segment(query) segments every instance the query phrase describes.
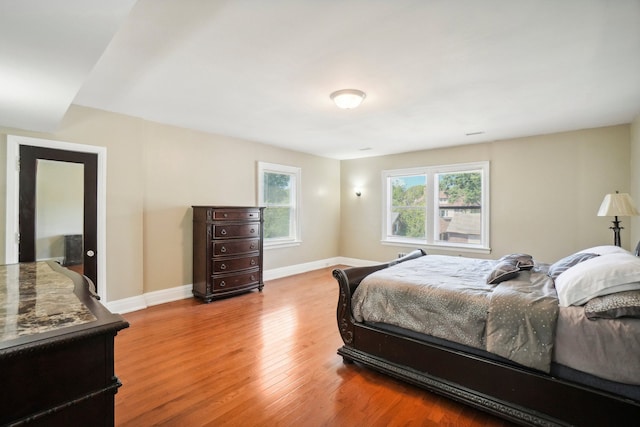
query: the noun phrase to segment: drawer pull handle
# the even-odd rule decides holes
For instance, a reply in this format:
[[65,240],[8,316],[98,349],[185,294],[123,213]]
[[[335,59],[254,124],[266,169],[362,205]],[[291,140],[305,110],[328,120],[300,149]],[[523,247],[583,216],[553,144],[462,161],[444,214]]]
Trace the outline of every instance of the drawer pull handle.
[[226,235],[227,233],[226,229],[222,229],[221,231],[221,235]]
[[256,262],[253,258],[250,263],[251,265],[255,265],[256,263]]
[[227,266],[225,264],[221,264],[220,267],[221,270],[226,270]]
[[227,286],[226,285],[225,281],[221,281],[220,284],[221,287]]
[[229,214],[225,213],[222,215],[226,218],[229,216],[227,215]]
[[222,246],[220,250],[222,253],[226,253],[227,250],[226,247]]
[[255,276],[253,275],[251,275],[250,278],[252,281],[255,280]]
[[250,249],[255,249],[256,248],[255,244],[251,244],[250,247]]
[[253,227],[251,230],[250,228],[250,233],[255,233],[255,229]]

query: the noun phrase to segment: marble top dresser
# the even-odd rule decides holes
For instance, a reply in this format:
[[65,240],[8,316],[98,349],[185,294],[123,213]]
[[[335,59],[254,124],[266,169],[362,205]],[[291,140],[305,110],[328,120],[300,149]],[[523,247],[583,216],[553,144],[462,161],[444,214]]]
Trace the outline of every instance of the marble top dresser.
[[119,315],[113,314],[103,307],[89,288],[89,281],[51,261],[0,266],[0,383],[0,401],[3,409],[0,413],[0,425],[56,426],[81,425],[114,426],[114,397],[120,384],[114,373],[114,338],[119,330],[128,327],[128,323]]

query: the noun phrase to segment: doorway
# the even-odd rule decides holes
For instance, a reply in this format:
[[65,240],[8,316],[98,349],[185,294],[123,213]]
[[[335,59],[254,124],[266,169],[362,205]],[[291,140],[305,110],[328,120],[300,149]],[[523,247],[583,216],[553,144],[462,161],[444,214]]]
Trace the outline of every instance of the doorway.
[[[81,235],[83,250],[81,254],[84,273],[95,283],[97,291],[103,302],[107,303],[106,254],[106,148],[95,146],[11,135],[7,135],[7,174],[5,252],[5,263],[15,263],[24,259],[36,250],[35,241],[35,234],[31,234],[33,219],[21,219],[20,203],[26,203],[20,200],[21,180],[20,172],[26,164],[27,169],[33,168],[33,157],[37,165],[43,159],[53,159],[52,162],[69,162],[81,165],[86,182],[82,186],[93,193],[84,199],[93,201],[85,205],[83,200],[83,222]],[[27,160],[20,158],[21,151],[26,145],[36,152],[26,153]],[[38,215],[24,208],[26,216]],[[31,195],[26,195],[23,200],[33,199]],[[19,234],[25,232],[33,239]],[[24,187],[31,187],[31,183],[26,183]],[[31,181],[35,174],[29,173]],[[23,248],[20,242],[26,243]],[[87,169],[85,161],[90,165]],[[14,167],[19,163],[21,167]]]
[[[19,195],[19,262],[31,262],[36,261],[36,227],[39,207],[36,202],[38,166],[43,161],[64,162],[82,165],[83,169],[83,208],[81,234],[82,255],[73,261],[74,265],[82,264],[82,271],[95,285],[97,289],[100,285],[97,276],[97,153],[86,153],[25,145],[20,145]],[[66,241],[65,252],[70,252],[70,246],[74,241],[68,237],[76,235],[75,231],[80,227],[79,223],[75,228],[69,228],[70,232],[63,236]],[[72,252],[78,252],[77,248],[73,248]]]

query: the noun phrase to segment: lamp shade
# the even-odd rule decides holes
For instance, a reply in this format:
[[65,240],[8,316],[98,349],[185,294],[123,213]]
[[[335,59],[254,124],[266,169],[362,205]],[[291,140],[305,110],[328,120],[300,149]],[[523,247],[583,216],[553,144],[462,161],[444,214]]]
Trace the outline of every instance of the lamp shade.
[[628,193],[619,193],[615,193],[607,194],[603,200],[598,212],[597,216],[635,216],[640,215],[633,202],[633,201]]
[[366,96],[365,92],[355,89],[343,89],[331,93],[330,97],[339,108],[346,109],[352,109],[358,107],[362,102]]

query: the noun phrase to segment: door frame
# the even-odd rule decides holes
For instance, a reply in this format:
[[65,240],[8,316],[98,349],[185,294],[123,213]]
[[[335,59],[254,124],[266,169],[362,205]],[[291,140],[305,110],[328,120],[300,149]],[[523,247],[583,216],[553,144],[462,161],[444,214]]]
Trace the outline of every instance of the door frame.
[[19,159],[20,145],[26,145],[63,150],[97,154],[97,232],[97,265],[98,293],[103,303],[108,302],[107,295],[108,288],[106,272],[106,160],[107,148],[103,147],[52,140],[11,135],[7,135],[6,220],[5,247],[5,263],[10,264],[17,263],[19,259],[19,245],[18,241],[19,225]]
[[82,196],[82,219],[81,223],[83,240],[82,253],[83,274],[94,282],[98,290],[102,286],[97,276],[97,154],[30,146],[23,144],[19,146],[20,151],[19,186],[19,262],[31,262],[37,260],[36,255],[38,230],[37,225],[42,209],[37,203],[39,175],[39,160],[49,160],[69,164],[83,165],[82,176],[83,187]]

